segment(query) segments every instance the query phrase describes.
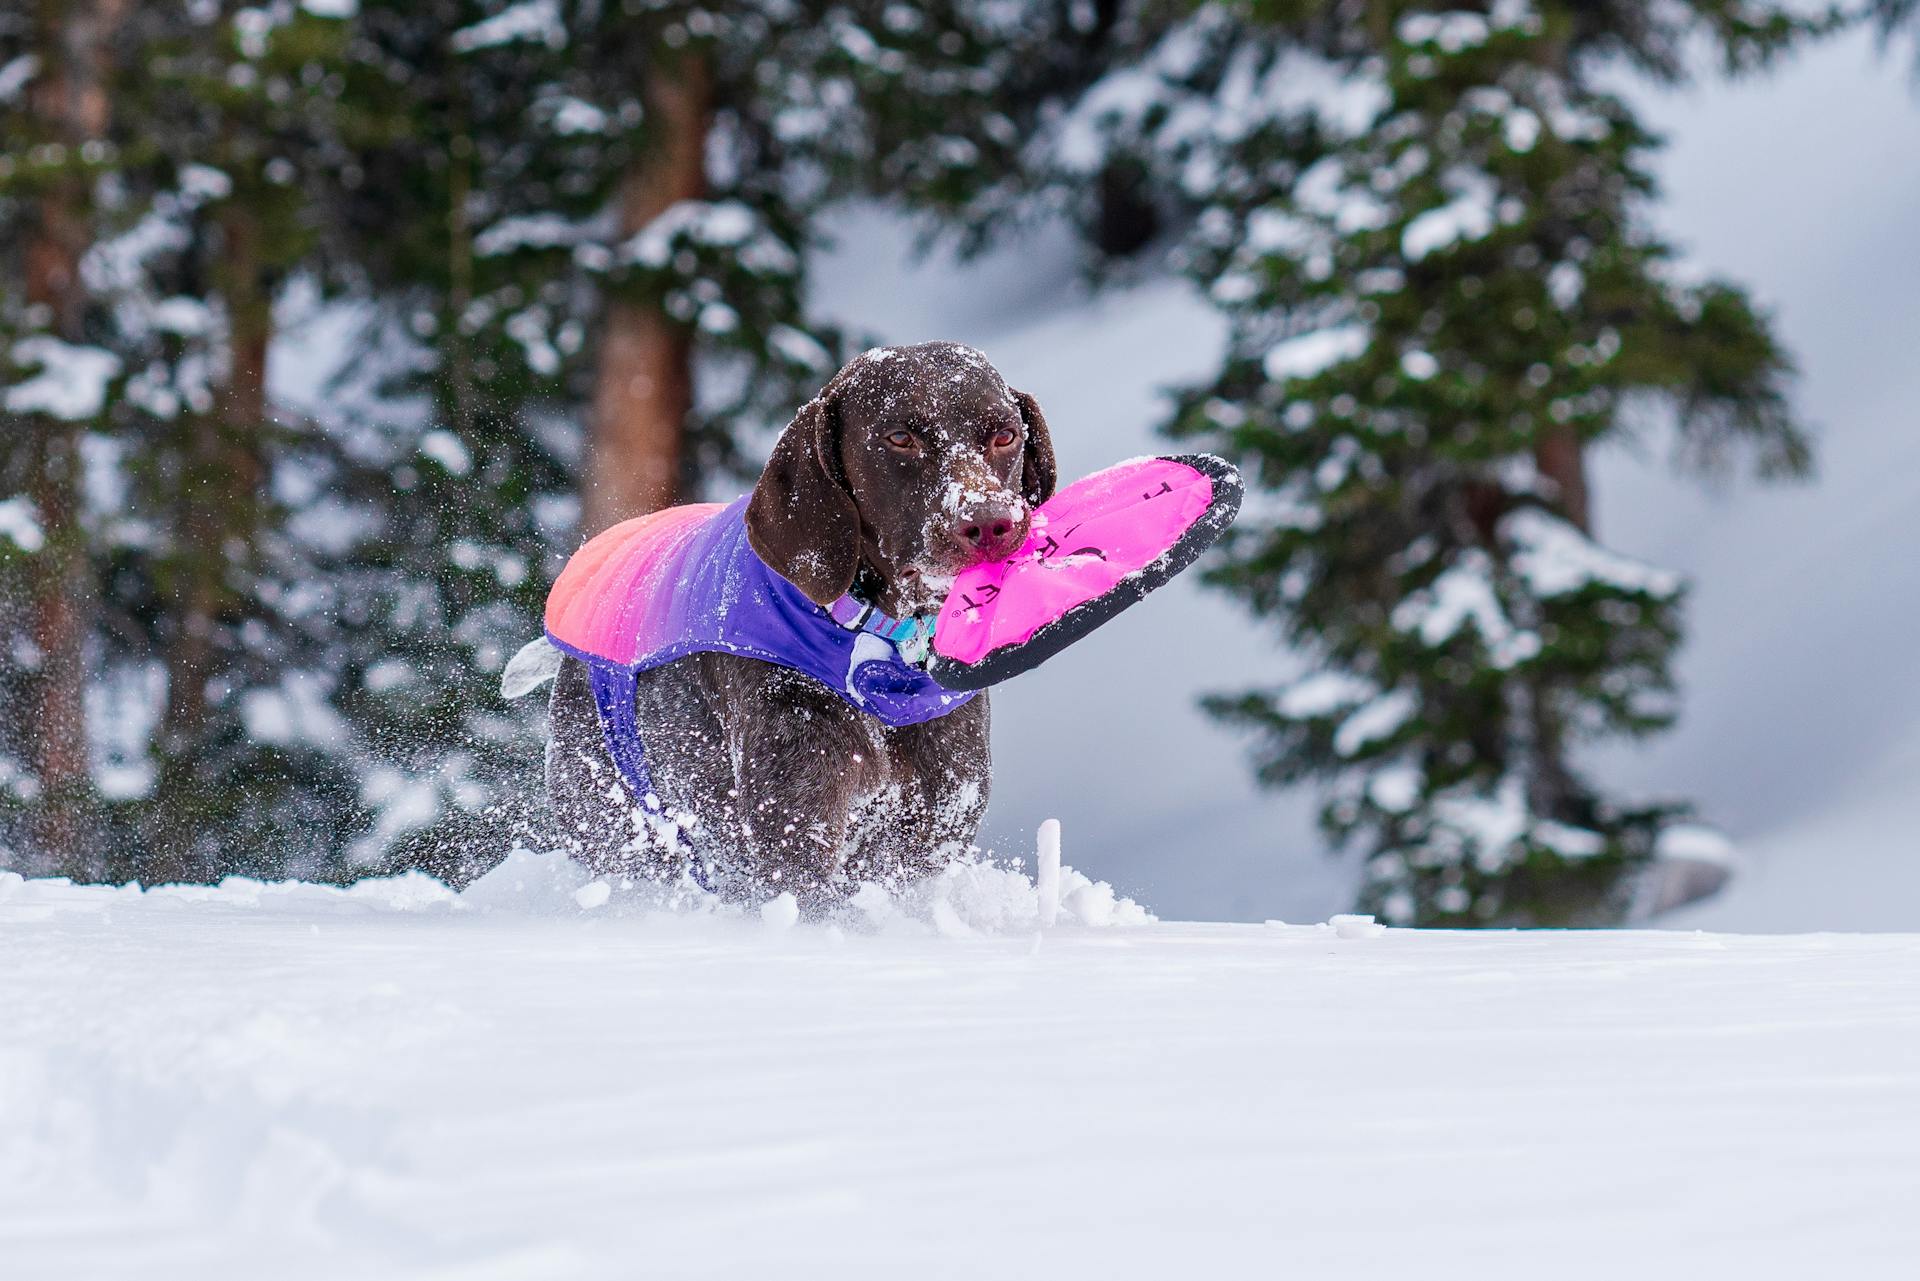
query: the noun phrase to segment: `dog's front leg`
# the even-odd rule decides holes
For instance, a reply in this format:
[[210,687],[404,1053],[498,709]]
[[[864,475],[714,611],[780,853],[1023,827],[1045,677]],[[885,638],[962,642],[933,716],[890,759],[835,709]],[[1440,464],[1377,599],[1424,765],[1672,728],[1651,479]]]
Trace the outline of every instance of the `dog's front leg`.
[[887,808],[868,824],[864,849],[868,873],[881,881],[935,875],[973,848],[988,801],[991,769],[987,698],[982,696],[941,718],[886,731],[893,788]]
[[872,747],[858,713],[809,678],[765,664],[754,664],[761,671],[744,673],[730,691],[733,713],[727,717],[734,767],[740,845],[754,880],[771,889],[792,891],[805,908],[830,903],[845,850],[853,802],[871,768]]

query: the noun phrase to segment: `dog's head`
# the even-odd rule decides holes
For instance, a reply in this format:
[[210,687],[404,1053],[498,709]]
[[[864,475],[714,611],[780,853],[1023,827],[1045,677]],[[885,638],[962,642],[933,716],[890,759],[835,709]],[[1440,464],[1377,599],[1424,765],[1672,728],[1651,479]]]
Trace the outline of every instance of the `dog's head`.
[[1045,419],[1033,397],[1011,389],[980,352],[952,342],[872,349],[845,366],[784,430],[749,501],[745,519],[749,541],[764,561],[818,604],[826,605],[848,592],[863,564],[879,581],[879,607],[897,615],[933,608],[942,601],[954,575],[975,563],[1004,558],[1020,546],[1028,532],[1030,510],[1053,494],[1056,465]]

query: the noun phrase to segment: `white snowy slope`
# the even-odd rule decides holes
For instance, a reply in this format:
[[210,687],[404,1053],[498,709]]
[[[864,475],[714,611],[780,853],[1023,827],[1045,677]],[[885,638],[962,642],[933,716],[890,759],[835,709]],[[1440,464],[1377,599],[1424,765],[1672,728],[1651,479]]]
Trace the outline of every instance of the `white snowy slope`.
[[1920,1235],[1920,937],[1745,937],[1671,933],[1358,933],[1319,926],[1065,924],[1037,933],[1032,892],[1009,876],[952,888],[937,930],[902,916],[877,933],[638,912],[602,898],[563,865],[522,857],[459,898],[419,876],[342,891],[299,886],[122,891],[0,879],[0,1273],[10,1280],[259,1278],[1010,1277],[1908,1277]]

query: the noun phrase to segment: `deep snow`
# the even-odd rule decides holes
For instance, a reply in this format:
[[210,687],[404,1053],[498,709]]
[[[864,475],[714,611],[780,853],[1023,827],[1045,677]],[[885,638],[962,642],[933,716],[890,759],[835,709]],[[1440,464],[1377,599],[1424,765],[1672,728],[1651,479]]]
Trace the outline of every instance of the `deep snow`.
[[63,1278],[379,1278],[1432,1276],[1577,1277],[1908,1277],[1920,1235],[1920,937],[1742,937],[1676,933],[1423,933],[1358,927],[1160,924],[1036,928],[1032,889],[1007,875],[949,889],[946,921],[923,905],[877,932],[639,911],[619,895],[583,894],[578,872],[529,856],[457,898],[421,876],[340,890],[247,884],[146,893],[0,878],[0,1270],[11,1281]]

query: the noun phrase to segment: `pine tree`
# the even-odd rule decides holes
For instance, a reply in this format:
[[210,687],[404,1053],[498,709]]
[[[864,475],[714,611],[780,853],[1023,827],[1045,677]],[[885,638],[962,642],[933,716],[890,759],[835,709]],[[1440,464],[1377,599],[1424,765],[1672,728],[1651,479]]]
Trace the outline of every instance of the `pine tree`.
[[125,13],[113,0],[40,4],[0,19],[0,242],[5,249],[4,285],[0,285],[0,354],[9,373],[3,402],[6,436],[0,469],[7,523],[0,559],[8,656],[4,695],[12,737],[0,758],[10,841],[27,867],[87,874],[99,866],[98,795],[93,787],[85,702],[88,650],[97,599],[90,571],[84,486],[86,428],[100,420],[122,366],[109,344],[112,318],[102,314],[83,277],[82,264],[100,229],[96,173],[113,158],[107,135],[114,44]]
[[[1257,731],[1261,778],[1276,785],[1315,778],[1333,785],[1323,822],[1335,843],[1362,845],[1371,869],[1364,902],[1398,921],[1453,922],[1619,920],[1684,802],[1630,803],[1607,796],[1576,767],[1582,740],[1657,731],[1674,715],[1669,658],[1680,633],[1681,583],[1596,544],[1585,457],[1591,445],[1671,420],[1683,462],[1714,468],[1745,454],[1765,477],[1803,473],[1809,449],[1785,402],[1791,363],[1737,286],[1692,279],[1647,224],[1657,192],[1645,162],[1658,143],[1605,85],[1622,69],[1671,83],[1687,77],[1689,41],[1743,71],[1837,22],[1832,14],[1722,0],[1677,5],[1367,0],[1335,6],[1271,0],[1245,5],[998,6],[991,21],[1019,62],[1043,69],[1038,81],[1007,73],[995,86],[1013,112],[947,110],[975,139],[1017,119],[1018,151],[984,146],[963,181],[906,189],[980,245],[1030,213],[1067,213],[1084,229],[1096,278],[1112,258],[1153,247],[1202,286],[1231,323],[1230,351],[1218,377],[1181,395],[1171,431],[1239,458],[1262,490],[1212,578],[1276,624],[1316,671],[1294,684],[1211,700],[1214,712]],[[1093,52],[1050,63],[1043,50]]]
[[[285,704],[289,689],[322,665],[315,636],[295,604],[315,569],[277,496],[300,488],[307,450],[298,426],[275,421],[266,379],[278,295],[315,253],[320,229],[306,194],[328,182],[340,156],[335,107],[346,26],[337,15],[285,2],[261,6],[216,5],[145,9],[129,27],[138,49],[115,98],[124,159],[116,178],[124,203],[143,212],[122,238],[101,248],[102,278],[122,319],[130,370],[119,431],[128,520],[139,536],[106,539],[110,596],[122,621],[107,632],[105,685],[135,698],[157,669],[166,694],[157,725],[120,751],[147,758],[146,782],[118,806],[117,873],[146,881],[213,878],[228,871],[316,875],[360,819],[352,774],[325,735],[262,732],[262,708]],[[291,849],[273,836],[291,827],[315,838]]]
[[[277,605],[306,573],[270,496],[292,439],[267,420],[265,369],[275,291],[312,246],[301,182],[324,173],[324,60],[336,53],[340,24],[289,3],[68,10],[93,45],[64,34],[59,52],[91,48],[90,141],[68,156],[64,198],[82,212],[63,273],[87,343],[59,366],[69,374],[97,371],[75,439],[80,460],[65,599],[77,639],[65,646],[95,740],[72,751],[91,797],[56,801],[41,784],[37,809],[67,823],[86,818],[90,834],[79,857],[27,840],[72,872],[149,879],[208,878],[225,870],[312,871],[316,866],[272,835],[298,825],[321,838],[353,825],[352,778],[323,752],[258,741],[248,733],[247,710],[276,687],[303,637]],[[11,67],[57,102],[75,100],[36,56]],[[29,209],[12,199],[6,244],[35,252]],[[14,724],[42,739],[50,720],[25,714]],[[25,187],[48,178],[45,169],[11,174]],[[15,352],[53,350],[29,340]],[[20,323],[37,323],[30,298]]]
[[1337,845],[1359,845],[1369,863],[1364,903],[1394,921],[1445,924],[1605,922],[1629,911],[1637,877],[1686,805],[1615,799],[1577,768],[1577,743],[1600,735],[1650,733],[1670,723],[1683,585],[1671,574],[1633,563],[1595,542],[1583,458],[1590,446],[1669,420],[1685,456],[1706,464],[1747,453],[1764,476],[1801,473],[1808,447],[1786,404],[1790,362],[1737,286],[1688,279],[1645,216],[1658,191],[1645,162],[1657,143],[1604,78],[1621,65],[1662,78],[1682,75],[1681,42],[1704,33],[1735,68],[1760,62],[1807,28],[1779,7],[1725,4],[1588,6],[1512,1],[1446,8],[1384,1],[1355,6],[1351,24],[1322,31],[1289,5],[1268,4],[1259,17],[1294,34],[1340,85],[1293,127],[1254,132],[1208,160],[1207,202],[1189,248],[1191,268],[1233,323],[1228,357],[1217,378],[1182,395],[1175,432],[1238,458],[1266,494],[1243,518],[1212,578],[1279,625],[1313,670],[1292,684],[1213,699],[1213,711],[1258,733],[1261,778],[1331,784],[1322,823]]
[[1212,699],[1212,711],[1256,731],[1262,780],[1332,784],[1323,822],[1336,844],[1360,844],[1370,861],[1365,903],[1400,922],[1617,921],[1684,802],[1629,803],[1607,796],[1576,768],[1578,743],[1600,735],[1652,733],[1670,721],[1682,584],[1596,544],[1584,457],[1591,445],[1671,420],[1683,461],[1714,467],[1746,454],[1767,477],[1804,472],[1809,450],[1785,403],[1791,363],[1736,286],[1692,279],[1647,224],[1657,193],[1645,161],[1657,144],[1603,78],[1625,69],[1668,83],[1686,78],[1689,40],[1743,71],[1835,22],[1830,15],[1719,0],[1684,5],[1364,1],[1336,6],[1269,0],[1248,5],[1118,4],[1062,11],[1045,4],[1000,7],[995,18],[1018,55],[1072,46],[1067,29],[1097,30],[1098,56],[1034,82],[1008,77],[1023,136],[1016,156],[981,148],[981,170],[944,189],[908,188],[980,244],[1029,213],[1069,213],[1086,233],[1096,277],[1104,259],[1152,246],[1202,286],[1231,323],[1230,351],[1218,376],[1180,396],[1173,434],[1235,456],[1261,490],[1211,577],[1279,627],[1314,673],[1288,685]]

